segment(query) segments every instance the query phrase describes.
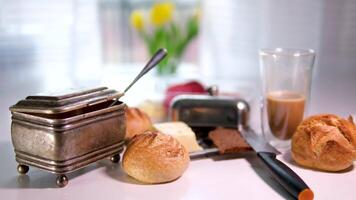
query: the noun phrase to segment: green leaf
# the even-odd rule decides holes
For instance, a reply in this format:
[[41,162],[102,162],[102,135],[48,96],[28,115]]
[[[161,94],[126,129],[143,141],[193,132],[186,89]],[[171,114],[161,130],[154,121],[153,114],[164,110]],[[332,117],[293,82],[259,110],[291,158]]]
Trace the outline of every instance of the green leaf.
[[197,18],[196,17],[192,17],[188,20],[187,27],[187,32],[188,30],[187,36],[187,40],[189,41],[196,37],[198,35],[199,27],[199,23]]
[[176,61],[180,59],[189,43],[198,35],[199,27],[198,19],[196,17],[192,17],[187,21],[185,30],[180,28],[176,23],[172,22],[164,26],[159,27],[155,29],[152,34],[148,34],[144,32],[141,32],[140,35],[146,43],[150,55],[152,55],[160,48],[166,48],[168,52],[167,57],[159,64],[157,68],[158,72],[162,74],[166,73],[170,73],[175,71],[177,62]]

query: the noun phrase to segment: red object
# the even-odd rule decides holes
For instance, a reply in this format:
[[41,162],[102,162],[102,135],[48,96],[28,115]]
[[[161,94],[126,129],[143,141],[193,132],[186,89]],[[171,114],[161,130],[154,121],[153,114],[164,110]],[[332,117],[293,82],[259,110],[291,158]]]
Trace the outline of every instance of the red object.
[[207,93],[203,85],[200,83],[196,81],[191,81],[186,83],[173,85],[167,88],[164,102],[164,106],[167,111],[173,98],[178,95],[185,94],[205,94]]

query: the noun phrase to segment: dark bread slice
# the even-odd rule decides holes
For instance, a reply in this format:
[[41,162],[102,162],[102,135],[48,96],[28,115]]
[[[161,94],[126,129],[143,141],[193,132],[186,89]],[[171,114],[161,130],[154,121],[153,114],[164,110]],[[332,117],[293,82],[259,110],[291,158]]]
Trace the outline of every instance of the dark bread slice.
[[249,151],[253,150],[241,135],[239,131],[234,129],[221,128],[217,128],[211,131],[210,131],[208,136],[209,138],[214,144],[218,149],[221,154],[232,153],[236,153]]

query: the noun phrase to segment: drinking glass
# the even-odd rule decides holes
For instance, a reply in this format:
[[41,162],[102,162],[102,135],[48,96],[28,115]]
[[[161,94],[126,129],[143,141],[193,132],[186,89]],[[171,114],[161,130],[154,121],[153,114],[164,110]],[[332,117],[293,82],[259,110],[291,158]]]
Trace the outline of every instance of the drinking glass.
[[310,100],[310,95],[312,78],[312,74],[315,57],[315,52],[311,49],[298,49],[277,48],[273,49],[261,49],[259,54],[260,58],[260,69],[262,81],[262,91],[261,116],[261,128],[263,134],[270,144],[278,148],[286,148],[290,147],[290,140],[303,118],[307,115],[308,108]]

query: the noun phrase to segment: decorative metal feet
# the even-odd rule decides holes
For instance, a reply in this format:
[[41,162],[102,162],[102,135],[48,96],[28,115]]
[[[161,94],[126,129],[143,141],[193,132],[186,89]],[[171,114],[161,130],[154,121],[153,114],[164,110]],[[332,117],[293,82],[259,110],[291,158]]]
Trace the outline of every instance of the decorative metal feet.
[[115,154],[117,155],[112,155],[114,156],[110,157],[111,162],[115,163],[119,163],[120,159],[120,154]]
[[58,175],[56,181],[57,186],[59,187],[63,187],[67,185],[69,181],[68,180],[67,176],[65,175]]
[[29,170],[29,166],[20,164],[17,166],[17,170],[19,174],[26,174]]
[[[69,182],[68,177],[64,174],[58,174],[56,180],[56,185],[59,187],[65,187],[68,183]],[[21,174],[26,174],[29,170],[29,166],[22,164],[18,164],[17,169],[18,173]],[[119,163],[121,158],[120,154],[116,154],[110,157],[110,161],[114,163]]]

